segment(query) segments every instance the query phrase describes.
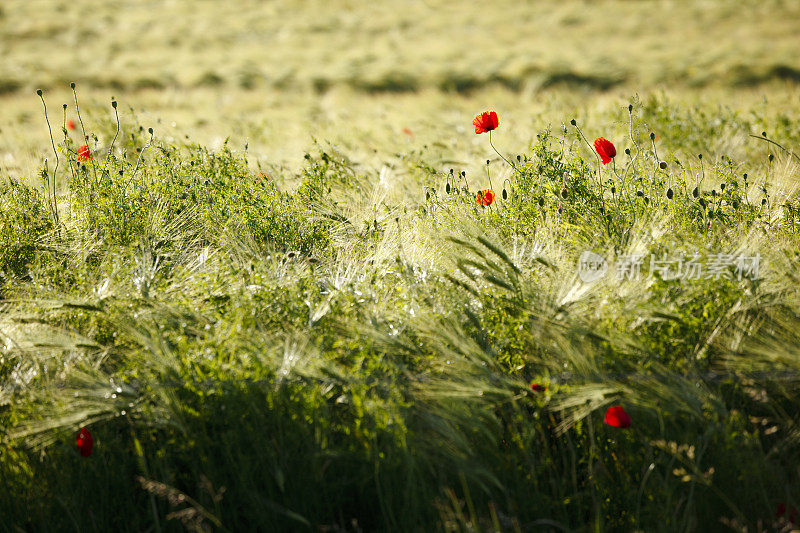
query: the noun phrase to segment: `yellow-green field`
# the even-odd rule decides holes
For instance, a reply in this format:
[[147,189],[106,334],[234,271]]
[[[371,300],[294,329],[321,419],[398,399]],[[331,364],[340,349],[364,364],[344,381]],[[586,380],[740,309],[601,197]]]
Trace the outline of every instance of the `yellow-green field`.
[[29,175],[48,154],[47,131],[35,89],[44,88],[54,123],[61,124],[61,103],[70,103],[69,118],[76,118],[67,84],[75,81],[94,132],[112,134],[110,97],[119,99],[122,123],[153,126],[161,138],[186,139],[217,148],[227,138],[240,151],[248,141],[251,159],[296,168],[314,140],[335,144],[362,161],[380,164],[393,154],[435,144],[445,159],[472,165],[479,140],[470,134],[473,114],[489,106],[501,113],[503,146],[510,151],[521,150],[546,125],[557,127],[576,111],[599,127],[626,107],[629,97],[662,91],[678,102],[745,109],[769,99],[768,114],[798,109],[800,4],[789,1],[590,1],[492,2],[489,6],[466,2],[403,1],[399,2],[339,1],[260,2],[166,1],[132,2],[35,0],[3,2],[0,12],[0,171],[19,177]]

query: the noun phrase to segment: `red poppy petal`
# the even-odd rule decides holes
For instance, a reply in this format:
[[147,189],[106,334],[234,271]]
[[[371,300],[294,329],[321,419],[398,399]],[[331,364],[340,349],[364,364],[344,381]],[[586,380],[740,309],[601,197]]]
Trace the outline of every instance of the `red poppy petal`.
[[605,165],[611,162],[612,158],[616,156],[616,149],[612,143],[603,137],[600,137],[594,140],[594,147],[596,151],[601,158],[601,162]]
[[76,438],[76,445],[80,453],[83,457],[87,457],[91,455],[93,446],[93,438],[90,432],[84,427],[80,429],[80,430]]
[[489,115],[491,129],[496,129],[499,125],[499,120],[498,116],[496,112],[492,111]]
[[483,112],[477,115],[473,121],[475,128],[476,134],[484,133],[496,129],[499,125],[499,120],[496,112],[492,111],[490,112]]
[[619,428],[626,428],[630,427],[632,422],[631,418],[624,410],[623,406],[612,406],[607,409],[604,418],[604,423]]

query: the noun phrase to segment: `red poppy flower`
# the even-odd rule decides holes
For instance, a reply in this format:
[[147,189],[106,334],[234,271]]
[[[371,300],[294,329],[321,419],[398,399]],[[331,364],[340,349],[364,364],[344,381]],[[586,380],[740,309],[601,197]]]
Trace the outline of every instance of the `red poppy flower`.
[[631,426],[632,420],[628,413],[624,410],[622,406],[618,405],[619,406],[613,406],[608,408],[605,414],[604,423],[617,428],[627,428]]
[[530,382],[530,388],[534,391],[538,392],[542,392],[546,391],[546,387],[541,385],[534,382]]
[[791,523],[796,525],[800,523],[800,520],[798,516],[798,512],[796,508],[792,507],[787,507],[786,502],[782,502],[778,504],[776,512],[776,518],[779,518],[787,514],[787,508],[789,512],[787,518]]
[[92,157],[91,153],[87,145],[83,145],[79,148],[78,153],[78,158],[80,162],[85,162],[91,159]]
[[603,164],[608,164],[616,154],[616,149],[612,143],[603,137],[598,137],[594,142],[594,147],[597,152],[600,156]]
[[75,124],[73,120],[68,120],[66,123],[66,125],[67,129],[71,130],[75,130]]
[[405,128],[402,128],[402,132],[407,135],[407,136],[412,137],[414,136],[413,132],[407,127],[403,127]]
[[496,129],[499,125],[499,120],[496,111],[492,111],[490,112],[484,112],[476,116],[473,121],[473,125],[475,126],[475,133],[478,134],[484,133]]
[[476,195],[476,203],[482,206],[488,206],[492,204],[495,198],[495,192],[491,189],[484,189],[486,190],[479,191]]
[[91,434],[87,428],[82,427],[79,432],[76,438],[76,444],[78,449],[80,453],[83,457],[88,457],[91,455],[93,446],[93,438]]

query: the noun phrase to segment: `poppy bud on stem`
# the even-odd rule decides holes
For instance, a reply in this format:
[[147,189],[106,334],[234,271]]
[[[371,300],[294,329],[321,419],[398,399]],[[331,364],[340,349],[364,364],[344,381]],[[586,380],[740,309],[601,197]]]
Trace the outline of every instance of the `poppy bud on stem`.
[[508,188],[511,189],[512,185],[511,181],[507,178],[506,178],[503,183],[503,185],[502,196],[505,201],[508,197],[508,195],[506,187],[506,183],[508,183]]
[[42,90],[38,89],[36,92],[43,104],[44,114],[48,129],[51,142],[51,145],[55,155],[56,161],[52,176],[52,191],[48,190],[48,195],[50,198],[52,213],[55,222],[58,227],[59,219],[56,195],[56,180],[58,167],[60,162],[58,152],[55,146],[52,130],[49,120],[45,101]]
[[115,114],[116,124],[116,132],[109,149],[109,156],[112,154],[114,146],[120,132],[120,122],[117,107],[117,102],[112,97],[112,106],[114,110]]

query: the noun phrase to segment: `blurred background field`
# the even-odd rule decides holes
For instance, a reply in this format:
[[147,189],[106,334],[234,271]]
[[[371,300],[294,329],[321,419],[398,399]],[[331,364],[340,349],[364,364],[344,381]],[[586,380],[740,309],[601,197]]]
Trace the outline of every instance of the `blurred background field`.
[[596,127],[626,118],[622,112],[631,96],[659,97],[691,106],[728,106],[734,110],[761,110],[760,118],[781,113],[791,115],[798,108],[800,4],[792,1],[562,1],[477,3],[404,0],[395,2],[346,1],[236,2],[155,0],[145,2],[33,0],[11,0],[0,4],[0,173],[27,178],[48,154],[49,140],[35,89],[44,89],[54,124],[61,124],[61,103],[69,103],[68,118],[75,118],[68,82],[76,81],[89,128],[100,136],[113,135],[111,97],[119,99],[122,124],[152,126],[161,139],[195,142],[218,149],[227,138],[236,151],[248,144],[250,160],[297,169],[315,140],[334,144],[362,162],[379,165],[398,153],[424,149],[443,165],[480,166],[483,144],[471,132],[471,118],[486,107],[496,109],[501,115],[503,148],[519,152],[546,126],[558,127],[576,113]]

